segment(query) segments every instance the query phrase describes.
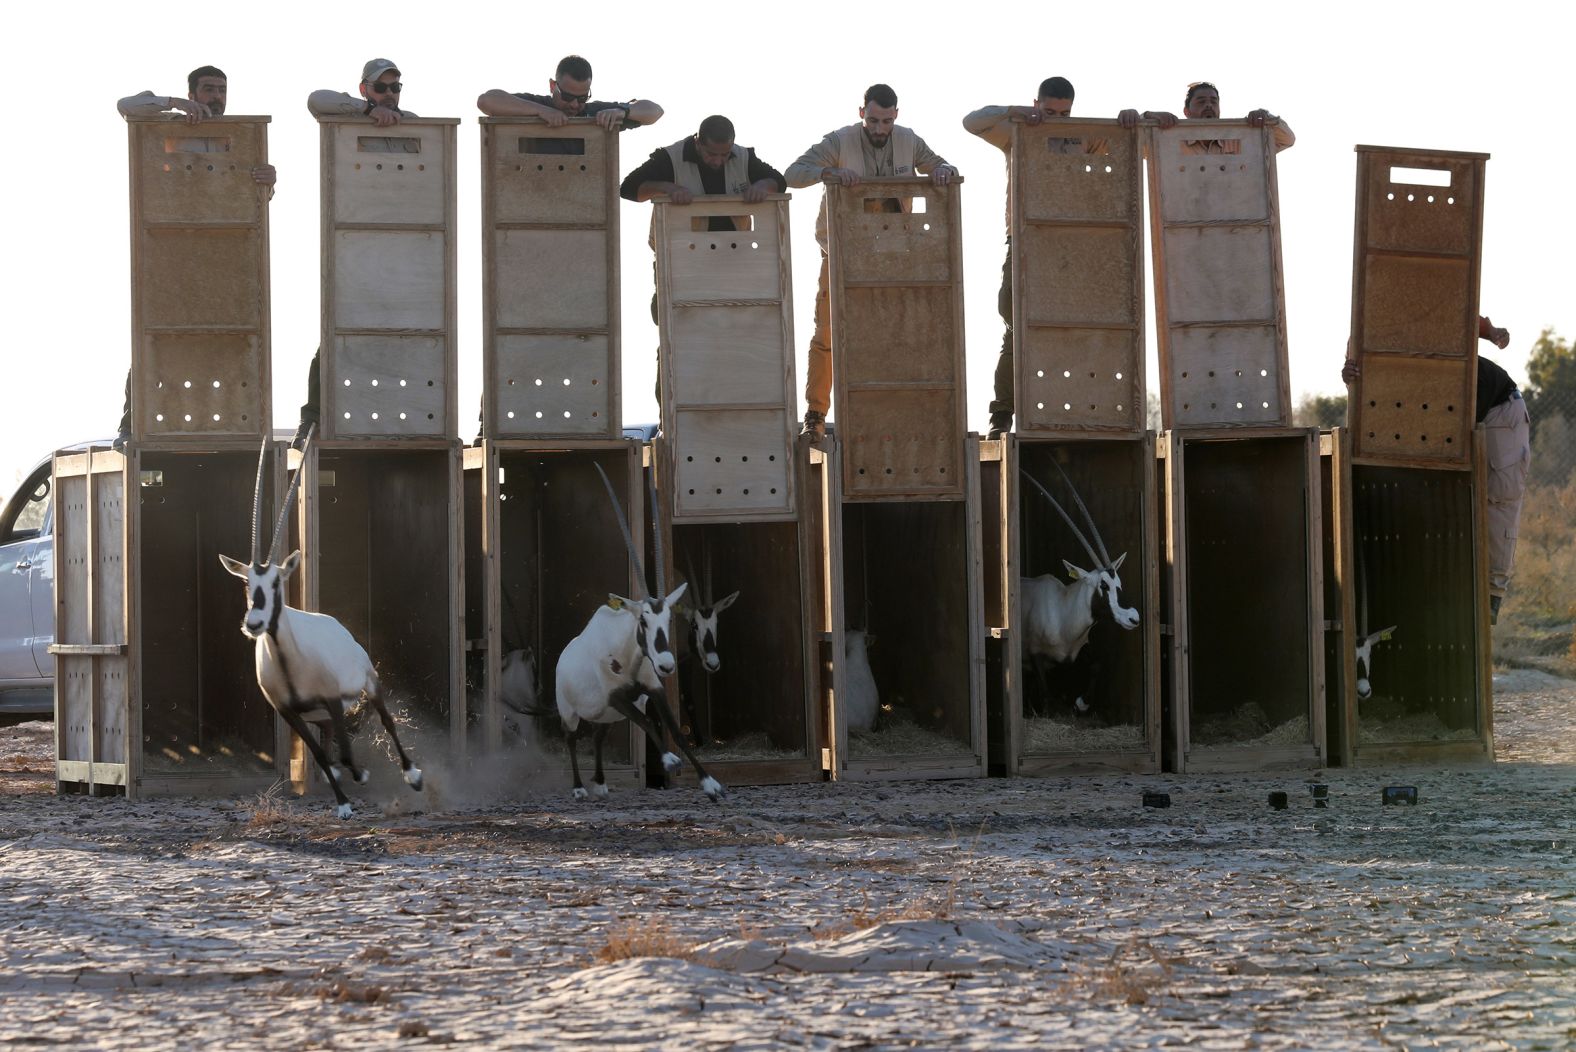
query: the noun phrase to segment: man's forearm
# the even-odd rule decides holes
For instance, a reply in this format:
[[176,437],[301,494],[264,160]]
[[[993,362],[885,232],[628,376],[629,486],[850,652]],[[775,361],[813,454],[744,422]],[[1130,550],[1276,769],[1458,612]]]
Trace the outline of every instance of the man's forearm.
[[637,123],[643,126],[648,126],[657,122],[664,114],[663,107],[649,100],[637,99],[630,102],[627,106],[628,118],[631,123]]
[[122,116],[152,116],[173,109],[169,97],[156,95],[149,90],[118,100],[117,109]]
[[477,108],[486,115],[504,117],[510,116],[531,117],[542,117],[554,112],[552,108],[517,96],[501,89],[492,89],[477,98]]
[[310,94],[307,101],[309,112],[314,116],[364,115],[367,111],[366,100],[330,89],[321,89]]

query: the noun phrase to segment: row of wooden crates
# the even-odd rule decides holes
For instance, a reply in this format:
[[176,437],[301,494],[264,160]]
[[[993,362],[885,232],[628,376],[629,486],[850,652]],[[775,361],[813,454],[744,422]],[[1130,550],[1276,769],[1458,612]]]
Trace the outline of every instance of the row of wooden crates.
[[[1225,431],[980,442],[972,438],[965,500],[846,501],[834,443],[796,445],[797,507],[777,521],[679,523],[657,508],[668,578],[742,595],[721,625],[722,670],[682,683],[683,713],[713,774],[732,784],[1097,771],[1192,772],[1493,758],[1481,491],[1472,473],[1353,465],[1344,431]],[[499,688],[508,653],[535,654],[537,704],[552,709],[552,659],[610,591],[641,591],[595,465],[610,476],[641,546],[653,553],[645,476],[661,451],[638,441],[517,442],[421,449],[321,447],[313,451],[291,536],[307,553],[292,601],[334,614],[368,647],[392,696],[422,733],[421,747],[459,761],[501,748],[518,749],[521,763],[558,768],[550,721],[525,721],[524,743],[509,735]],[[57,775],[62,790],[197,793],[255,791],[306,767],[254,684],[251,645],[236,628],[245,597],[215,556],[247,552],[256,451],[237,445],[198,451],[133,444],[129,457],[104,449],[61,455],[56,461]],[[1141,616],[1137,630],[1097,625],[1088,647],[1104,671],[1089,713],[1077,715],[1024,668],[1018,581],[1079,561],[1076,544],[1052,511],[1004,480],[1025,472],[1054,487],[1062,467],[1084,497]],[[883,710],[870,733],[848,728],[846,637],[863,630]],[[630,786],[647,780],[646,744],[632,728],[617,734],[609,780]],[[1358,703],[1353,659],[1359,624],[1396,629],[1373,653],[1373,697]],[[281,443],[267,461],[265,507],[284,489],[288,455]]]

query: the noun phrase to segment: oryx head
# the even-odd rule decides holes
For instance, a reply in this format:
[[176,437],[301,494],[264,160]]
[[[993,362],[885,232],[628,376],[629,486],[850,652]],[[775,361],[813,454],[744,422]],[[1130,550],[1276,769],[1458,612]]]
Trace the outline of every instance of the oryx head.
[[654,596],[636,600],[613,594],[609,594],[610,605],[630,611],[636,618],[636,642],[643,656],[650,661],[659,676],[665,677],[673,673],[678,665],[671,645],[671,626],[673,609],[686,590],[688,582],[681,582],[675,590],[666,596]]
[[1092,580],[1091,612],[1096,620],[1109,619],[1125,630],[1131,630],[1140,624],[1140,616],[1137,609],[1127,604],[1119,573],[1126,556],[1125,552],[1114,560],[1110,558],[1093,518],[1059,461],[1053,460],[1087,525],[1094,540],[1093,544],[1045,487],[1026,471],[1020,472],[1055,509],[1085,550],[1095,569],[1085,570],[1064,559],[1063,565],[1072,580]]
[[1357,694],[1360,700],[1367,700],[1373,694],[1370,679],[1372,647],[1377,643],[1390,639],[1397,626],[1393,625],[1380,631],[1363,637],[1356,648]]
[[1135,629],[1140,621],[1139,611],[1128,605],[1118,571],[1125,560],[1126,552],[1113,561],[1094,570],[1085,570],[1064,559],[1064,567],[1070,579],[1074,581],[1092,579],[1091,614],[1096,621],[1108,620],[1127,630]]
[[[700,658],[704,668],[709,674],[720,670],[721,660],[717,648],[719,615],[733,604],[740,595],[738,589],[718,602],[711,602],[712,591],[710,554],[708,549],[704,558],[705,574],[690,597],[690,603],[681,608],[683,615],[689,620],[693,650]],[[693,566],[686,555],[686,568],[690,582],[697,581]]]
[[[220,553],[219,558],[226,570],[247,582],[248,608],[242,624],[243,633],[254,639],[274,633],[285,604],[284,584],[300,564],[301,554],[299,548],[280,562],[281,546],[288,531],[284,528],[300,481],[300,468],[293,474],[265,557],[261,544],[263,476],[269,442],[265,437],[260,452],[254,494],[251,562],[247,564]],[[311,434],[310,429],[303,450],[303,467],[310,446]]]

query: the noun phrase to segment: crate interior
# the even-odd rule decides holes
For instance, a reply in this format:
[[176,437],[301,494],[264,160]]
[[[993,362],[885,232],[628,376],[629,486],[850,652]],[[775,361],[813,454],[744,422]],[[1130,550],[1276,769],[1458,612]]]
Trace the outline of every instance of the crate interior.
[[[252,452],[142,452],[140,456],[138,579],[141,591],[143,765],[147,774],[182,776],[268,775],[274,768],[274,714],[256,682],[254,644],[239,627],[248,608],[246,583],[230,574],[219,562],[219,553],[249,561],[257,454]],[[273,475],[270,467],[264,473],[262,544],[268,544],[273,526]]]
[[[498,568],[500,579],[500,665],[511,651],[528,650],[534,658],[536,709],[556,711],[554,686],[557,657],[611,594],[629,593],[629,557],[604,485],[594,466],[600,465],[618,493],[626,520],[639,523],[644,501],[631,503],[627,489],[629,451],[621,448],[580,450],[500,449]],[[562,724],[556,716],[534,719],[537,741],[550,750],[562,747]],[[610,764],[631,764],[630,735],[622,731],[609,735],[604,757]]]
[[[1112,561],[1126,555],[1119,572],[1123,605],[1139,610],[1141,623],[1130,631],[1113,622],[1106,608],[1089,633],[1088,641],[1075,664],[1057,663],[1028,654],[1026,629],[1019,627],[1023,644],[1021,741],[1025,753],[1141,748],[1145,745],[1147,678],[1145,663],[1146,620],[1158,609],[1156,598],[1146,593],[1145,553],[1152,526],[1146,521],[1145,444],[1138,441],[1093,441],[1019,442],[1019,465],[1057,500],[1097,552],[1100,546],[1077,508],[1062,471],[1084,502]],[[1063,562],[1090,571],[1093,561],[1074,532],[1038,490],[1019,477],[1020,575],[1029,579],[1049,574],[1063,584],[1073,586]],[[1089,711],[1078,712],[1074,698],[1082,695]]]
[[680,668],[681,720],[700,747],[702,758],[714,760],[765,760],[805,758],[811,745],[804,650],[804,615],[799,554],[799,528],[796,522],[676,525],[673,529],[673,562],[681,579],[691,582],[682,603],[688,607],[704,599],[713,603],[737,590],[740,598],[719,616],[716,644],[720,665],[716,672],[706,673],[692,638],[686,639]]
[[874,639],[867,652],[881,707],[872,732],[848,735],[850,757],[971,752],[973,748],[969,638],[972,629],[968,587],[967,506],[962,502],[843,503],[844,628],[865,630]]
[[1183,442],[1187,560],[1187,605],[1190,679],[1189,745],[1277,747],[1311,743],[1312,656],[1309,652],[1308,484],[1306,437],[1301,435]]
[[451,578],[459,569],[450,565],[451,478],[449,450],[324,450],[319,451],[317,509],[321,555],[318,595],[321,610],[337,618],[366,650],[376,668],[391,710],[404,712],[424,731],[447,732],[450,718]]
[[[1470,472],[1358,465],[1353,467],[1354,610],[1369,634],[1395,625],[1393,637],[1373,645],[1369,673],[1372,696],[1358,702],[1358,744],[1468,740],[1478,737],[1478,661],[1474,550],[1475,509]],[[1363,627],[1353,626],[1353,646]]]

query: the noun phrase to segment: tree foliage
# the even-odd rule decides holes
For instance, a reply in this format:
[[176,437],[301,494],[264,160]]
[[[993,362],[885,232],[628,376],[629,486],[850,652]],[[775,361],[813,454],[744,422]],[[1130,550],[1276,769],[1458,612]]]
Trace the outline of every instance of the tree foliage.
[[1332,395],[1323,395],[1311,393],[1304,393],[1294,408],[1293,420],[1294,426],[1305,427],[1318,426],[1321,430],[1346,425],[1347,399],[1346,394]]

